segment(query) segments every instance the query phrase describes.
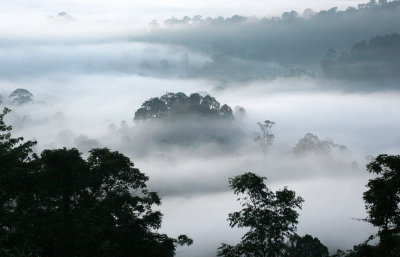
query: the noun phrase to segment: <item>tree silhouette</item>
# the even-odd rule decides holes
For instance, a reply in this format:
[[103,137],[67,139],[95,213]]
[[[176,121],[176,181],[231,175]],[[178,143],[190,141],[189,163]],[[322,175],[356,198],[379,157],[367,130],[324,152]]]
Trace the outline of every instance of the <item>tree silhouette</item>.
[[328,248],[320,242],[319,238],[314,238],[310,235],[306,234],[305,236],[301,237],[296,234],[289,238],[288,247],[285,256],[290,257],[325,257],[329,255]]
[[13,139],[10,133],[11,127],[4,124],[3,118],[9,110],[5,109],[0,117],[0,256],[31,256],[50,257],[54,256],[117,257],[165,257],[174,256],[177,245],[191,244],[192,240],[183,234],[176,239],[157,232],[161,225],[162,213],[153,210],[153,205],[160,205],[161,201],[157,193],[148,191],[146,185],[148,177],[136,168],[127,156],[107,149],[92,149],[86,161],[76,149],[68,149],[44,150],[39,157],[32,153],[33,142],[22,143],[22,138]]
[[271,145],[273,144],[273,141],[275,137],[271,132],[271,129],[274,124],[275,126],[275,123],[269,120],[265,120],[263,123],[259,122],[257,124],[259,127],[260,131],[257,136],[256,135],[255,141],[260,143],[260,147],[261,146],[264,153],[266,153]]
[[393,251],[400,252],[400,169],[400,155],[386,155],[384,154],[379,156],[367,165],[367,170],[371,173],[378,175],[378,177],[369,180],[367,185],[368,189],[364,194],[363,197],[368,215],[366,220],[380,229],[378,233],[380,240],[379,247],[385,256],[393,256],[389,254]]
[[230,188],[233,189],[235,194],[239,196],[238,200],[240,201],[243,208],[241,211],[230,213],[228,219],[231,227],[245,227],[250,229],[242,238],[242,242],[234,246],[226,244],[222,244],[217,253],[218,256],[231,257],[273,257],[280,256],[284,253],[286,246],[285,239],[291,236],[295,233],[298,220],[298,214],[296,209],[300,208],[303,201],[302,197],[296,197],[295,192],[286,188],[273,192],[264,184],[265,177],[261,177],[249,172],[229,179]]
[[[331,256],[334,257],[400,257],[400,155],[390,155],[382,154],[378,156],[367,165],[367,170],[371,173],[376,174],[375,178],[369,180],[367,186],[368,190],[363,194],[363,198],[368,216],[364,220],[379,228],[378,233],[369,237],[365,242],[354,246],[352,250],[345,252],[338,250],[337,254]],[[376,237],[379,236],[379,242],[375,245],[367,244]]]
[[32,149],[36,142],[32,141],[24,141],[23,137],[13,138],[11,134],[12,127],[5,124],[4,119],[5,115],[12,110],[5,107],[0,115],[0,256],[25,256],[25,253],[30,253],[33,251],[28,239],[30,237],[25,237],[24,228],[31,214],[30,210],[32,205],[32,188],[35,183],[35,178],[32,173],[37,167],[35,162],[37,158]]

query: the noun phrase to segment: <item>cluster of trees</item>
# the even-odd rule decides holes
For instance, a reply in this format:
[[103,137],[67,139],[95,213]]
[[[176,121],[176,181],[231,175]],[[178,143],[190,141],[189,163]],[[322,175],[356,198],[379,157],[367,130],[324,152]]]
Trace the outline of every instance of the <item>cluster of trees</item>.
[[301,155],[309,153],[315,153],[326,154],[331,152],[336,149],[337,150],[344,152],[348,151],[347,147],[342,145],[340,145],[335,143],[331,140],[330,139],[324,140],[319,139],[318,136],[311,134],[313,133],[308,133],[302,138],[301,138],[294,148],[292,150],[294,154]]
[[[319,154],[327,154],[331,153],[335,150],[339,152],[347,152],[349,151],[346,146],[334,143],[331,139],[324,140],[320,139],[315,135],[311,133],[307,133],[304,137],[300,139],[296,145],[292,150],[293,153],[300,156],[312,153]],[[260,144],[261,149],[265,153],[267,153],[269,148],[271,147],[275,138],[274,134],[272,134],[272,128],[275,124],[274,122],[269,120],[265,120],[264,122],[258,122],[259,132],[255,136],[254,141]]]
[[[298,222],[298,215],[297,210],[301,209],[301,205],[304,200],[293,191],[286,188],[273,192],[264,183],[265,177],[258,176],[249,172],[229,179],[229,183],[242,205],[242,210],[229,214],[230,227],[244,227],[249,229],[242,238],[241,242],[234,246],[224,244],[218,249],[217,256],[228,257],[324,257],[329,255],[328,250],[318,239],[308,235],[301,237],[295,233]],[[362,220],[370,223],[379,229],[378,233],[370,237],[363,243],[346,252],[339,250],[332,257],[400,257],[400,156],[380,155],[367,165],[367,170],[377,175],[375,179],[370,179],[367,185],[368,190],[363,195],[368,217]],[[371,245],[367,242],[379,236],[379,242],[375,245]]]
[[174,238],[157,232],[161,225],[162,215],[159,211],[153,211],[153,206],[162,203],[156,192],[149,192],[146,187],[147,177],[135,167],[128,157],[108,149],[92,149],[87,159],[83,159],[77,149],[68,149],[44,150],[40,155],[34,154],[32,148],[37,142],[30,141],[24,142],[22,138],[13,138],[10,132],[12,128],[4,123],[4,117],[9,110],[5,108],[0,118],[0,256],[25,257],[83,256],[148,257],[173,256],[177,245],[191,244],[192,240],[184,235]]
[[[77,256],[148,257],[163,257],[174,256],[177,245],[190,245],[194,241],[185,235],[174,238],[157,232],[161,225],[162,214],[152,209],[154,205],[159,205],[161,201],[157,193],[148,191],[146,187],[147,176],[134,167],[130,159],[120,153],[104,148],[91,150],[87,159],[83,158],[77,149],[68,149],[44,150],[39,156],[32,151],[36,142],[11,137],[11,127],[4,124],[4,117],[10,110],[5,108],[0,118],[0,256],[15,257]],[[299,215],[297,211],[301,208],[304,200],[286,187],[275,192],[269,189],[265,183],[266,178],[249,172],[229,179],[229,185],[237,196],[242,206],[241,210],[229,214],[230,226],[249,228],[237,245],[221,244],[216,256],[231,257],[328,257],[328,250],[318,239],[308,235],[302,237],[296,234]],[[345,256],[350,257],[400,257],[400,156],[380,155],[367,165],[367,170],[377,175],[366,184],[368,189],[363,195],[368,215],[364,220],[379,228],[378,234],[372,236],[365,242],[346,252],[339,251],[331,257]],[[379,237],[379,242],[375,246],[367,243],[375,237]],[[268,130],[272,125],[267,121],[266,125]]]
[[343,52],[339,57],[334,49],[329,49],[321,64],[325,77],[333,77],[345,79],[379,79],[395,77],[400,77],[400,35],[396,33],[391,33],[393,34],[382,36],[377,36],[369,40],[369,42],[364,41],[354,44],[350,52],[351,53]]
[[177,93],[167,93],[160,97],[152,98],[144,102],[140,108],[135,113],[134,120],[140,121],[144,121],[158,118],[191,116],[201,116],[209,118],[228,119],[234,119],[232,108],[225,104],[221,106],[221,105],[215,98],[208,95],[204,96],[204,97],[197,93],[194,93],[189,96],[181,92]]

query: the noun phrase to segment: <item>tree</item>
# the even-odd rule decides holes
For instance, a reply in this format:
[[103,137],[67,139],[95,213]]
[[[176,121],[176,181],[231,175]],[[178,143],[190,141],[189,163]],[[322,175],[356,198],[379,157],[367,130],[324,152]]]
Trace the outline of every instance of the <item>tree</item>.
[[230,106],[229,108],[229,106],[225,104],[220,108],[219,115],[220,116],[227,119],[233,119],[234,115],[233,117],[233,112],[231,108]]
[[296,234],[291,237],[290,237],[288,245],[289,245],[286,253],[285,256],[290,257],[325,257],[329,255],[328,248],[324,245],[322,244],[318,238],[314,238],[310,235],[306,234],[305,236],[301,237]]
[[20,88],[15,90],[9,95],[9,99],[11,103],[17,105],[21,105],[27,103],[32,102],[33,95],[29,91],[25,89]]
[[285,240],[295,233],[298,220],[298,214],[296,209],[301,209],[301,205],[304,200],[300,197],[296,197],[295,192],[286,188],[273,192],[266,186],[264,182],[267,178],[258,176],[249,172],[229,179],[229,185],[236,195],[241,196],[237,199],[241,202],[243,209],[234,213],[230,213],[228,219],[231,227],[246,227],[250,229],[242,238],[241,242],[234,246],[226,244],[222,244],[217,253],[218,256],[233,257],[273,257],[282,256],[287,245]]
[[37,143],[33,141],[26,141],[21,137],[13,138],[11,134],[12,127],[5,124],[4,119],[5,115],[12,110],[5,107],[0,115],[0,256],[24,256],[26,252],[31,252],[29,245],[27,245],[28,240],[21,240],[24,235],[20,228],[25,226],[25,222],[30,213],[27,212],[32,204],[32,188],[35,182],[35,177],[31,174],[37,167],[36,163],[37,157],[33,152],[32,147]]
[[385,256],[391,256],[390,254],[395,248],[400,252],[400,167],[400,155],[390,155],[382,154],[377,157],[367,165],[367,170],[371,173],[378,175],[375,179],[370,179],[367,185],[368,189],[363,195],[368,216],[366,220],[380,229],[378,233],[380,240],[379,245]]
[[330,153],[333,150],[337,150],[342,152],[346,152],[347,151],[347,147],[335,143],[331,140],[327,139],[328,140],[323,140],[319,139],[316,135],[314,135],[311,133],[307,133],[304,137],[300,139],[296,145],[292,150],[294,154],[301,155],[309,153],[326,154]]
[[191,244],[192,240],[183,234],[176,239],[157,232],[161,225],[162,214],[152,209],[154,205],[160,205],[161,201],[157,193],[148,191],[146,185],[147,177],[135,167],[128,157],[108,149],[92,149],[88,158],[84,160],[77,149],[68,149],[44,150],[39,157],[31,153],[34,142],[17,144],[23,139],[13,139],[10,133],[11,127],[4,124],[3,117],[8,112],[7,108],[0,117],[0,187],[0,256],[21,256],[49,257],[53,256],[118,257],[166,257],[173,256],[178,245]]
[[201,108],[203,113],[210,116],[216,115],[219,111],[220,107],[220,104],[215,98],[208,95],[206,95],[202,100],[200,107]]
[[[364,220],[379,228],[378,233],[369,237],[366,241],[361,244],[353,246],[353,249],[346,252],[341,251],[331,257],[337,257],[341,256],[350,257],[400,257],[400,155],[391,155],[381,154],[371,161],[367,166],[367,171],[377,176],[369,180],[366,186],[368,190],[362,194],[368,216]],[[373,239],[379,236],[379,242],[375,245],[367,244]]]
[[271,129],[274,124],[275,126],[275,123],[269,120],[265,120],[263,123],[259,122],[257,124],[259,127],[260,131],[257,136],[256,135],[255,141],[260,143],[261,146],[264,153],[266,153],[268,150],[269,146],[271,146],[275,137],[271,132]]
[[144,102],[141,107],[135,113],[134,121],[135,120],[146,120],[154,118],[159,118],[163,116],[164,116],[167,111],[167,106],[164,101],[163,101],[156,97],[157,98],[152,98]]

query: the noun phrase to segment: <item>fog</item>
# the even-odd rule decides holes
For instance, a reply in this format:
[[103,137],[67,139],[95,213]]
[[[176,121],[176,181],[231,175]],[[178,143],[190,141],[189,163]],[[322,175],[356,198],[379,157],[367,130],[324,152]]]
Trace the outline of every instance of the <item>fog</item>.
[[345,11],[340,11],[336,8],[331,8],[318,12],[308,9],[303,12],[289,11],[275,17],[234,16],[230,17],[204,17],[198,16],[168,19],[164,21],[165,26],[157,26],[149,32],[142,35],[133,36],[134,40],[172,44],[186,47],[206,53],[215,57],[212,64],[217,67],[218,77],[227,80],[257,78],[270,75],[263,67],[264,72],[252,68],[252,72],[247,72],[247,77],[232,77],[232,64],[227,66],[226,63],[233,63],[237,66],[234,71],[247,70],[248,63],[253,64],[257,60],[259,64],[266,63],[270,65],[269,71],[276,72],[278,66],[280,71],[288,74],[290,69],[304,69],[314,72],[319,72],[320,63],[329,49],[336,49],[338,55],[344,51],[349,51],[354,44],[364,40],[368,40],[373,37],[393,33],[400,33],[397,25],[400,21],[398,0],[384,5],[371,4],[361,5],[357,8],[350,8]]
[[[7,106],[13,110],[4,120],[12,125],[14,136],[22,136],[27,140],[37,140],[36,152],[63,147],[77,147],[85,157],[93,147],[105,147],[125,153],[149,178],[148,187],[162,196],[160,209],[164,215],[161,231],[173,236],[185,234],[194,239],[194,246],[177,248],[177,256],[214,256],[220,243],[237,243],[245,231],[230,228],[227,219],[229,213],[240,208],[233,193],[228,186],[228,178],[249,171],[268,177],[267,185],[274,190],[287,186],[305,199],[299,218],[298,233],[315,235],[333,252],[339,249],[345,250],[366,240],[375,230],[370,224],[355,220],[366,217],[362,195],[370,177],[365,168],[371,157],[382,153],[397,154],[400,142],[399,130],[400,96],[397,78],[381,84],[375,81],[356,81],[326,77],[321,73],[320,62],[329,48],[346,51],[359,41],[390,33],[399,33],[399,9],[375,10],[376,15],[370,17],[367,10],[353,14],[345,13],[288,22],[265,21],[261,17],[272,17],[293,9],[299,12],[309,7],[316,11],[338,6],[340,11],[361,1],[287,1],[279,5],[272,2],[238,1],[223,10],[227,3],[223,0],[213,1],[213,8],[194,2],[169,1],[160,5],[143,1],[130,2],[119,0],[112,6],[106,1],[65,1],[58,4],[45,3],[29,4],[25,1],[5,1],[1,3],[9,12],[2,11],[0,51],[0,107]],[[135,111],[148,99],[162,96],[167,92],[197,93],[214,96],[219,103],[245,108],[245,114],[236,113],[234,120],[225,121],[178,117],[173,120],[158,119],[145,122],[133,121]],[[241,15],[258,17],[243,23],[209,24],[175,26],[162,25],[162,21],[174,17],[192,16],[198,14],[211,17]],[[347,150],[332,149],[326,152],[311,151],[297,156],[292,149],[308,132],[326,141],[345,146]],[[274,142],[265,153],[254,139],[259,129],[256,122],[273,121]],[[18,105],[7,97],[17,88],[24,88],[33,94],[32,101]],[[153,28],[147,24],[156,19],[161,27]],[[10,21],[17,29],[9,29]],[[307,71],[292,70],[305,67]]]
[[[12,106],[13,112],[6,118],[14,127],[14,134],[38,140],[37,152],[47,148],[64,147],[77,147],[86,155],[91,147],[109,147],[127,154],[134,162],[138,168],[150,177],[149,188],[159,193],[163,200],[161,209],[165,216],[162,231],[174,235],[185,233],[193,237],[195,244],[191,247],[178,249],[178,256],[214,256],[217,246],[223,242],[237,242],[244,231],[230,229],[226,220],[228,213],[238,208],[234,195],[228,188],[228,178],[249,170],[268,177],[268,183],[274,190],[287,186],[305,199],[299,225],[299,234],[309,233],[316,236],[333,251],[338,248],[346,249],[368,237],[374,230],[369,224],[351,219],[365,217],[362,195],[369,176],[365,170],[366,156],[382,153],[396,153],[400,139],[397,132],[400,128],[397,118],[400,108],[398,92],[368,93],[351,93],[318,91],[314,89],[290,92],[274,90],[274,83],[290,86],[306,83],[295,79],[257,83],[229,90],[218,90],[211,84],[200,81],[158,79],[134,76],[112,75],[85,75],[63,81],[31,80],[23,85],[34,94],[34,101],[21,106]],[[230,135],[240,142],[222,146],[214,142],[203,141],[201,126],[191,131],[193,138],[191,144],[157,144],[156,136],[160,133],[175,133],[175,128],[192,129],[189,121],[170,127],[154,123],[150,131],[133,121],[134,111],[148,98],[163,95],[165,91],[208,92],[221,102],[232,106],[239,105],[246,109],[246,116],[232,122],[242,133]],[[322,138],[332,138],[334,142],[347,146],[350,152],[342,153],[333,151],[327,154],[310,153],[303,156],[295,156],[291,150],[308,131]],[[255,123],[266,119],[272,120],[277,124],[271,129],[276,139],[265,156],[253,138],[258,129]],[[2,83],[4,96],[20,84],[16,83]],[[225,134],[218,130],[226,128],[214,124],[215,134]]]

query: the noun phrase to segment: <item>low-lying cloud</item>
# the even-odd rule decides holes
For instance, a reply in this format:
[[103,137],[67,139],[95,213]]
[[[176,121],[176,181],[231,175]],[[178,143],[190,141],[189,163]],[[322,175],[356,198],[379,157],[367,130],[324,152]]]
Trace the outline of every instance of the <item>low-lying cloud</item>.
[[[350,219],[366,217],[361,195],[370,176],[365,170],[366,157],[382,153],[397,154],[400,141],[398,115],[400,111],[398,81],[385,87],[375,81],[344,81],[322,76],[319,65],[329,47],[338,51],[350,51],[353,44],[380,35],[399,32],[399,8],[380,8],[341,12],[333,10],[314,16],[297,16],[289,11],[282,20],[249,18],[244,21],[215,22],[161,27],[146,33],[137,29],[139,25],[130,23],[129,14],[104,16],[105,10],[96,9],[91,17],[84,8],[59,10],[58,5],[41,3],[38,8],[50,5],[48,13],[24,11],[26,15],[15,20],[18,31],[9,30],[9,23],[0,24],[1,37],[0,50],[0,107],[7,106],[14,110],[5,118],[14,128],[14,135],[38,141],[37,153],[47,148],[76,147],[86,156],[92,147],[108,147],[128,155],[138,168],[150,177],[149,187],[163,197],[162,211],[165,215],[163,231],[173,236],[184,232],[195,239],[194,247],[178,249],[178,256],[215,256],[216,249],[222,242],[233,243],[238,241],[244,231],[230,229],[226,220],[228,213],[239,208],[234,195],[228,187],[228,178],[249,171],[268,177],[268,186],[277,189],[287,185],[306,200],[300,215],[299,233],[315,235],[332,250],[349,248],[365,240],[374,230],[369,224],[358,222]],[[247,114],[225,122],[196,119],[159,120],[139,124],[133,121],[135,111],[149,98],[161,96],[167,92],[175,92],[210,94],[220,102],[232,106],[242,106]],[[293,148],[307,133],[311,133],[332,147],[337,144],[346,146],[348,150],[344,153],[334,150],[321,153],[312,151],[303,155],[293,154]],[[257,123],[265,120],[276,122],[272,129],[276,139],[265,154],[254,138],[258,130]],[[8,96],[17,88],[25,88],[33,94],[33,101],[23,104],[12,103]],[[118,0],[117,5],[129,5],[126,1]],[[1,17],[14,21],[12,17],[2,13]],[[18,4],[8,2],[13,8]]]
[[[345,11],[338,11],[334,8],[316,13],[308,9],[302,14],[293,11],[284,13],[281,17],[269,18],[262,18],[235,16],[228,18],[204,18],[197,16],[166,20],[167,26],[158,28],[141,36],[134,36],[133,40],[162,43],[169,45],[178,45],[202,52],[214,57],[213,65],[217,67],[214,71],[219,73],[217,78],[225,75],[225,79],[229,78],[232,70],[230,66],[218,70],[218,61],[224,58],[246,70],[245,60],[250,63],[254,61],[263,62],[274,67],[282,67],[278,71],[288,71],[294,68],[304,68],[319,72],[321,61],[328,49],[333,48],[340,53],[349,49],[356,43],[380,35],[400,32],[398,27],[400,10],[398,0],[380,5],[371,3],[364,5],[360,5],[358,9],[350,8]],[[259,78],[268,74],[268,72],[259,72],[255,78]],[[243,60],[238,62],[235,58]],[[254,73],[258,68],[253,68]],[[247,75],[251,76],[252,72]]]

